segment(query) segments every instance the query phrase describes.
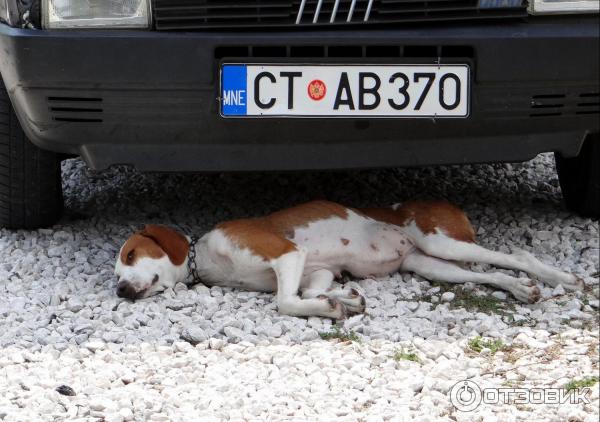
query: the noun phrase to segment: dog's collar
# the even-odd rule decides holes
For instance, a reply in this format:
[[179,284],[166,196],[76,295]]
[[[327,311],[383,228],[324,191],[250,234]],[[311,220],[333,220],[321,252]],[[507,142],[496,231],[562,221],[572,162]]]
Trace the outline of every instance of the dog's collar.
[[188,271],[188,277],[191,277],[192,280],[190,284],[194,284],[201,283],[202,281],[198,273],[196,258],[196,245],[199,239],[197,236],[193,235],[190,238],[188,254],[188,259],[187,263]]

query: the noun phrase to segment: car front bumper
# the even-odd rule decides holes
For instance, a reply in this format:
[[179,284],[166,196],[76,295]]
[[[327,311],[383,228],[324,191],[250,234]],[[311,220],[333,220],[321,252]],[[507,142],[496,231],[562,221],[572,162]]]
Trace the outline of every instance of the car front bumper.
[[[0,23],[0,71],[24,131],[35,145],[58,152],[81,155],[92,168],[99,169],[124,162],[149,171],[275,170],[374,167],[527,160],[543,151],[557,151],[566,156],[576,156],[587,133],[598,131],[599,52],[598,16],[577,18],[547,18],[525,23],[493,23],[359,31],[213,32],[178,33],[147,31],[43,31],[10,28]],[[472,71],[471,112],[468,119],[225,119],[219,116],[219,62],[229,59],[270,62],[328,62],[332,58],[320,57],[323,45],[338,52],[362,49],[362,56],[335,57],[348,63],[393,62],[394,58],[374,57],[387,46],[401,46],[411,62],[430,63],[435,60],[470,63]],[[449,51],[451,58],[439,53]]]

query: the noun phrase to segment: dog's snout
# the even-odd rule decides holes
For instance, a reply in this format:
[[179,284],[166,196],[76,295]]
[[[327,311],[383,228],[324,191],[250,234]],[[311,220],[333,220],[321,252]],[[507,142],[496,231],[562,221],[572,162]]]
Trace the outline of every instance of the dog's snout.
[[118,283],[117,288],[117,292],[116,292],[118,297],[130,299],[135,299],[137,294],[135,290],[128,281],[124,280],[123,280]]

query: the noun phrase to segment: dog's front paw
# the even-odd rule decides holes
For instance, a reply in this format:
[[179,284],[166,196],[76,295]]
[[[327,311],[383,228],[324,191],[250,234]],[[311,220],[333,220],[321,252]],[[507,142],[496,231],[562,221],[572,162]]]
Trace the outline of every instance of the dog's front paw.
[[328,302],[329,308],[322,316],[338,320],[345,319],[348,315],[348,311],[346,306],[340,301],[334,298],[329,297],[324,295],[319,295],[317,298]]
[[357,314],[364,313],[366,308],[366,301],[364,297],[357,289],[352,288],[344,290],[347,291],[347,295],[339,296],[336,299],[343,303],[345,306],[348,314]]
[[331,318],[338,320],[346,319],[348,315],[348,310],[346,306],[341,302],[335,299],[329,299],[330,304],[332,307],[332,314]]

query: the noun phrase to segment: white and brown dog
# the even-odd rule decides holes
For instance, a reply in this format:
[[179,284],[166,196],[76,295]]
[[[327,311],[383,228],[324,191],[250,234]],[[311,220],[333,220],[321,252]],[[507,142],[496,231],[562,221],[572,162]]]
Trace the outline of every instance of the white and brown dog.
[[500,272],[482,273],[465,270],[455,262],[478,262],[521,271],[552,286],[562,285],[567,290],[581,290],[584,284],[577,277],[546,265],[527,252],[508,254],[491,251],[475,244],[474,230],[463,211],[446,202],[415,201],[385,209],[356,209],[325,201],[314,201],[258,218],[242,219],[221,223],[197,241],[167,227],[151,225],[132,235],[122,247],[114,270],[118,278],[117,296],[138,299],[148,297],[187,280],[193,275],[207,285],[227,286],[250,290],[276,292],[278,309],[282,313],[298,316],[320,316],[339,319],[350,313],[359,313],[365,310],[365,300],[355,289],[347,288],[335,281],[344,270],[357,277],[380,277],[399,271],[411,271],[431,280],[455,283],[469,282],[486,284],[509,291],[520,301],[532,303],[539,299],[540,291],[531,279],[513,277]]

